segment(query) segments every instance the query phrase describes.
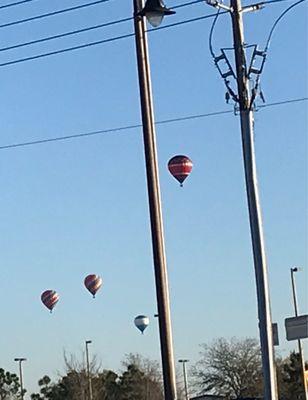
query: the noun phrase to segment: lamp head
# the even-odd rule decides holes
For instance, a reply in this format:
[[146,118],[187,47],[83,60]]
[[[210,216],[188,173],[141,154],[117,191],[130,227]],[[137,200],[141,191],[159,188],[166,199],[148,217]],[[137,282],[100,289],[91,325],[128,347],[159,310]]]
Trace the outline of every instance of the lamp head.
[[140,12],[139,15],[144,16],[145,16],[150,24],[154,27],[156,27],[160,25],[165,15],[170,15],[175,14],[175,11],[173,11],[165,6],[163,0],[147,0],[144,7]]
[[92,342],[92,340],[86,340],[85,344],[86,343],[87,344],[91,344]]
[[14,358],[14,361],[19,362],[25,361],[28,359],[24,358]]

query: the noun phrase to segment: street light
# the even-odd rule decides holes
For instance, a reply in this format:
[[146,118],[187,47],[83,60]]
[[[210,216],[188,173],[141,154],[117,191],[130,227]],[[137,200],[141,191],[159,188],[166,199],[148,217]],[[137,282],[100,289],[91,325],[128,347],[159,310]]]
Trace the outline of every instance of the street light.
[[175,11],[173,11],[167,8],[164,4],[162,0],[147,0],[144,7],[141,11],[139,11],[137,15],[141,16],[145,16],[150,24],[154,27],[156,27],[160,25],[165,15],[170,15],[175,14]]
[[88,385],[89,397],[88,395],[89,400],[91,400],[93,399],[92,386],[92,382],[90,372],[89,354],[88,345],[92,343],[92,341],[91,340],[87,340],[85,341],[86,349],[86,355],[87,373]]
[[[145,157],[149,206],[151,226],[152,243],[155,278],[158,317],[159,325],[161,352],[164,386],[165,400],[176,400],[176,383],[173,350],[171,322],[167,270],[163,229],[163,223],[161,206],[156,141],[153,106],[151,87],[151,82],[145,21],[144,17],[146,16],[152,25],[157,25],[165,15],[170,15],[172,12],[165,7],[162,1],[147,0],[145,7],[143,0],[133,0],[134,10],[134,18],[137,64],[138,68],[139,83]],[[155,21],[152,19],[155,15]]]
[[20,379],[21,395],[21,399],[23,400],[24,398],[23,380],[22,366],[22,362],[28,360],[25,358],[14,358],[14,362],[15,361],[19,363],[19,371]]
[[188,393],[187,375],[186,368],[186,363],[190,361],[187,359],[182,359],[178,360],[180,364],[181,362],[183,366],[184,385],[185,391],[185,396],[186,400],[189,400]]
[[[299,313],[298,309],[298,305],[295,282],[294,273],[300,271],[300,268],[296,267],[292,267],[294,268],[290,268],[291,276],[292,291],[295,317],[298,317]],[[302,374],[302,378],[305,395],[305,400],[307,400],[307,385],[305,373],[305,363],[303,350],[302,346],[301,341],[302,340],[298,339],[298,348],[301,365]]]

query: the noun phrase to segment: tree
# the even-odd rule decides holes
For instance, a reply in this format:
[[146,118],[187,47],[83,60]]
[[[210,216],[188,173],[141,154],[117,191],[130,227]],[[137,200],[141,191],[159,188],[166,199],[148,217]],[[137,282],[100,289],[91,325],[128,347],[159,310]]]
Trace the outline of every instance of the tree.
[[42,379],[40,379],[38,383],[40,387],[40,393],[32,394],[31,396],[31,400],[67,400],[69,399],[67,389],[63,384],[62,381],[61,381],[57,383],[52,383],[50,378],[49,377],[45,375]]
[[[137,355],[129,354],[123,363],[124,370],[120,375],[110,370],[102,370],[100,364],[94,356],[92,359],[90,370],[92,385],[93,400],[163,400],[160,369],[157,363]],[[88,379],[85,366],[84,361],[79,361],[73,356],[68,357],[64,355],[66,374],[59,379],[57,383],[53,383],[48,376],[44,376],[39,382],[40,392],[31,395],[32,400],[88,400]]]
[[20,397],[20,388],[19,379],[16,374],[13,374],[7,371],[6,371],[2,368],[0,368],[0,400],[10,400],[19,399]]
[[262,369],[260,348],[257,340],[250,338],[241,339],[233,338],[229,340],[222,338],[215,340],[209,345],[203,344],[200,354],[201,358],[193,368],[192,374],[198,387],[200,388],[202,393],[221,395],[230,398],[253,397],[262,396]]
[[[283,360],[280,360],[277,364],[277,370],[279,391],[281,399],[286,400],[305,400],[304,389],[302,381],[302,376],[301,363],[299,353],[295,353],[293,350],[288,357]],[[308,365],[305,366],[308,367]]]
[[[139,392],[140,400],[163,400],[163,395],[162,372],[158,362],[149,359],[141,356],[140,354],[131,354],[126,355],[126,359],[122,362],[123,366],[127,368],[127,371],[129,371],[133,365],[141,374],[139,377],[139,383],[136,375],[135,384],[140,386]],[[121,376],[123,377],[125,373]]]

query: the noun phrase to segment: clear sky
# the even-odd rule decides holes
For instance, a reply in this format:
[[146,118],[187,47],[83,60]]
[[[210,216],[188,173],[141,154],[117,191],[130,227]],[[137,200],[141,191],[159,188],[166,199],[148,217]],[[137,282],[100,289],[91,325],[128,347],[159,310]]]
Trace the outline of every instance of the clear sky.
[[[25,385],[30,391],[36,390],[36,381],[46,373],[55,378],[63,369],[63,350],[80,356],[86,338],[94,341],[91,350],[101,358],[103,367],[118,369],[125,353],[134,352],[156,359],[160,357],[157,322],[153,317],[156,307],[142,137],[140,128],[125,131],[32,146],[0,150],[1,226],[0,255],[1,306],[0,365],[6,369],[18,372],[14,357],[26,356]],[[188,358],[193,362],[198,359],[199,344],[221,336],[258,337],[255,283],[244,182],[238,117],[231,113],[156,126],[171,301],[175,356]],[[81,50],[0,68],[1,145],[125,126],[141,123],[134,40],[128,38]],[[280,339],[279,352],[284,356],[297,345],[285,340],[284,318],[292,316],[290,267],[296,265],[305,269],[296,275],[300,311],[307,314],[307,101],[260,109],[256,114],[256,150],[269,273],[273,320],[279,323]],[[215,69],[208,50],[208,37],[212,19],[208,19],[151,33],[149,37],[156,120],[160,120],[233,109],[224,103],[224,85]],[[307,3],[293,9],[278,26],[273,37],[262,79],[262,88],[268,104],[285,100],[307,97]],[[1,28],[1,47],[131,16],[133,7],[130,1],[112,0],[107,3],[29,23]],[[62,48],[133,32],[132,21],[119,25],[41,44],[0,53],[0,63]],[[246,43],[263,46],[273,22],[291,2],[267,5],[262,11],[245,15]],[[30,3],[1,10],[0,24],[79,4],[86,1],[37,0]],[[182,189],[168,172],[165,164],[175,154],[187,154],[194,163],[193,171]],[[215,49],[232,46],[230,18],[224,15],[219,18],[213,41]],[[164,20],[164,24],[213,13],[213,9],[202,3],[178,9],[176,15]],[[103,288],[94,301],[83,286],[83,278],[91,272],[103,277]],[[61,297],[53,315],[40,303],[40,293],[47,289],[56,289]],[[143,313],[152,319],[145,335],[141,336],[133,325],[134,316]],[[172,6],[185,2],[179,0],[166,4]]]

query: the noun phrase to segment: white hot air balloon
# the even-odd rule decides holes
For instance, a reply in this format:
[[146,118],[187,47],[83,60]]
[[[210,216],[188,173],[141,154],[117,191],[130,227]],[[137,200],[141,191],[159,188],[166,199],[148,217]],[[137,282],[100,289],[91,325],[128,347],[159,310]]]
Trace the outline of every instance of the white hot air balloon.
[[148,317],[143,315],[138,315],[134,320],[135,326],[140,330],[142,334],[149,324],[149,319]]

